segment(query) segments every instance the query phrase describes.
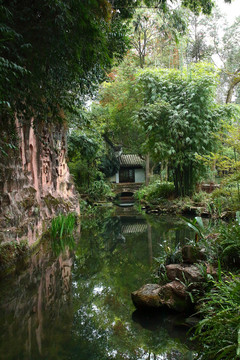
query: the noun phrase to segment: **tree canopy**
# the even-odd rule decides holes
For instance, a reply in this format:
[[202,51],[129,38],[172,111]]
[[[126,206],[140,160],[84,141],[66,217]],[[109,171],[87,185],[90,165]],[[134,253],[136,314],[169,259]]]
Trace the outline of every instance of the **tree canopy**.
[[142,94],[144,105],[138,112],[138,118],[145,132],[145,142],[146,150],[152,154],[152,157],[159,161],[167,161],[172,174],[177,194],[182,195],[188,195],[192,193],[201,173],[201,165],[196,161],[195,154],[197,153],[206,154],[213,150],[216,143],[214,137],[214,133],[219,127],[219,121],[227,117],[229,113],[224,107],[218,106],[215,102],[215,97],[217,82],[217,74],[211,65],[197,64],[189,70],[146,69],[140,72],[137,78],[137,91]]
[[73,94],[82,95],[89,92],[98,78],[102,76],[102,72],[106,65],[110,64],[111,58],[118,48],[122,51],[126,43],[124,27],[120,28],[118,23],[120,16],[113,16],[110,2],[103,0],[81,1],[77,0],[61,1],[27,1],[2,1],[1,10],[2,25],[1,30],[2,41],[0,46],[1,56],[1,105],[18,112],[24,111],[33,112],[35,117],[39,116],[43,118],[59,115],[59,108],[68,109],[74,102]]
[[[122,57],[127,48],[126,25],[124,21],[132,16],[135,8],[140,5],[142,1],[116,0],[72,0],[62,1],[52,0],[34,1],[2,0],[0,6],[1,32],[0,55],[0,86],[1,108],[4,113],[23,113],[26,118],[28,113],[42,119],[58,117],[59,113],[59,108],[64,109],[70,108],[77,97],[89,92],[98,79],[103,76],[103,70],[109,65],[113,56]],[[209,13],[213,6],[213,0],[183,0],[182,5],[186,6],[198,13],[201,9],[205,13]],[[145,0],[146,5],[167,11],[166,1]]]

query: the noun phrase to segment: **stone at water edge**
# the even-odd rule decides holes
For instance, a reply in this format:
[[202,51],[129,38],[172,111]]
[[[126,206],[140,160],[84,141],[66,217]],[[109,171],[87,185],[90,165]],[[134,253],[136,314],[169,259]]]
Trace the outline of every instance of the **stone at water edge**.
[[131,293],[131,296],[133,303],[137,309],[145,309],[158,308],[161,306],[160,299],[159,295],[158,295],[161,288],[161,286],[157,284],[148,284],[144,285],[139,289]]
[[183,282],[186,280],[186,281],[191,282],[200,282],[204,281],[204,278],[200,270],[197,266],[193,265],[192,265],[171,264],[166,266],[167,276],[169,280],[173,281],[177,279],[178,279]]
[[178,281],[175,280],[161,287],[159,294],[160,300],[163,306],[164,305],[165,305],[170,309],[174,310],[178,312],[183,312],[189,309],[190,301],[189,297],[186,291],[186,286]]
[[204,260],[206,256],[205,255],[204,250],[203,250],[196,246],[188,245],[186,245],[182,247],[182,254],[183,262],[192,264],[198,261],[199,260]]
[[188,310],[190,302],[189,297],[186,291],[186,286],[178,281],[173,281],[165,285],[161,286],[157,284],[147,284],[141,287],[139,290],[135,291],[131,294],[132,300],[136,308],[140,310],[144,310],[157,309],[161,307],[165,306],[176,311],[181,312]]

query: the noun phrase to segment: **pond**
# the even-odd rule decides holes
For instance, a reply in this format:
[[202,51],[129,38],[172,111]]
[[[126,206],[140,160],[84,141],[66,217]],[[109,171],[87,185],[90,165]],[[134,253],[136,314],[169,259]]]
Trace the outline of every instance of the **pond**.
[[20,269],[17,274],[0,282],[0,352],[2,360],[47,359],[70,360],[105,360],[110,359],[129,360],[179,360],[192,359],[193,353],[187,334],[189,329],[178,315],[164,312],[152,315],[142,314],[135,310],[131,300],[131,292],[150,282],[157,282],[156,276],[159,262],[167,253],[172,254],[191,234],[178,218],[166,216],[151,216],[141,215],[131,208],[108,208],[89,219],[82,220],[81,235],[76,244],[74,251],[67,249],[61,254],[54,253],[47,243],[42,243],[38,251],[33,254],[24,269]]

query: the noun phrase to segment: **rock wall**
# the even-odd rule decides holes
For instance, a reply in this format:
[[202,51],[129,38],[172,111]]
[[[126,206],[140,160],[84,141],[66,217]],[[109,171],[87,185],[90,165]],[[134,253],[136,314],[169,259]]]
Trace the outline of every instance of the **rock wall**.
[[2,156],[0,164],[0,245],[10,241],[17,241],[18,243],[23,239],[27,239],[29,246],[33,245],[41,236],[47,225],[47,220],[61,212],[75,212],[79,215],[79,200],[74,188],[66,161],[67,148],[66,147],[66,130],[64,125],[54,124],[39,124],[33,128],[33,120],[23,124],[16,120],[16,125],[18,137],[18,143],[17,150],[14,151],[10,149],[8,155]]

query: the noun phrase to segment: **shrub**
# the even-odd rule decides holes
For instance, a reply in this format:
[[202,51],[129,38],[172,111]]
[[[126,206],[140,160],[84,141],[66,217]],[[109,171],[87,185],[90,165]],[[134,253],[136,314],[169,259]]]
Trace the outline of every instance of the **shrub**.
[[201,360],[211,360],[230,359],[232,360],[239,359],[240,353],[240,348],[238,340],[240,329],[240,279],[232,274],[226,281],[214,282],[214,287],[206,296],[200,308],[200,312],[204,318],[198,323],[195,334],[196,334],[195,338],[200,342],[201,350]]
[[194,202],[199,204],[200,203],[204,203],[204,204],[208,201],[209,197],[209,194],[203,191],[199,191],[199,192],[193,194],[192,199]]
[[105,181],[102,179],[98,180],[97,180],[92,183],[88,191],[88,193],[91,199],[94,200],[99,201],[104,200],[109,197],[109,198],[114,196],[114,194],[112,191],[111,185],[110,185]]
[[238,191],[236,188],[224,187],[223,188],[214,190],[211,195],[211,197],[209,205],[212,211],[215,212],[220,213],[225,210],[230,210],[235,211],[239,209],[240,208],[238,195]]
[[224,263],[228,265],[239,266],[240,264],[240,225],[239,223],[236,219],[233,223],[226,225],[222,226],[220,230],[219,244],[221,249],[221,258]]
[[156,203],[162,200],[167,199],[173,196],[174,196],[175,191],[174,184],[171,182],[162,182],[159,180],[157,180],[139,190],[135,195],[138,200],[145,200],[148,202],[152,203]]

